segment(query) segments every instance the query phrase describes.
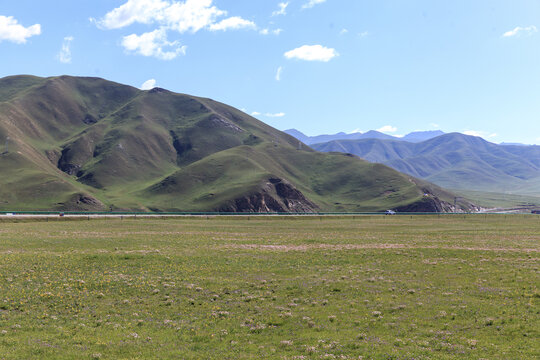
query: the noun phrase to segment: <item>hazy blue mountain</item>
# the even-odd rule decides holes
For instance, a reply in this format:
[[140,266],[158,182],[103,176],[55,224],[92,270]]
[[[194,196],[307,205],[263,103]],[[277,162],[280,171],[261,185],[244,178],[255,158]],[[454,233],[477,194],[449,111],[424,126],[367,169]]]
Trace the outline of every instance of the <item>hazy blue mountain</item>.
[[284,131],[284,132],[292,136],[306,144],[309,144],[309,141],[310,137],[295,129],[291,129]]
[[365,133],[349,133],[341,132],[334,134],[311,136],[306,135],[295,129],[284,130],[284,132],[309,145],[339,140],[348,140],[371,139],[380,139],[401,141],[414,142],[419,142],[433,138],[445,133],[439,130],[435,131],[419,131],[410,133],[402,137],[397,137],[389,135],[373,130],[371,130]]
[[325,142],[342,139],[347,139],[351,140],[360,139],[362,134],[358,133],[346,134],[348,133],[341,132],[334,134],[325,135],[311,136],[306,135],[299,131],[295,129],[284,130],[284,132],[296,138],[306,144],[310,145],[316,143],[320,143]]
[[528,145],[520,143],[511,143],[503,142],[498,145],[507,146],[528,146]]
[[401,138],[401,140],[415,143],[425,141],[445,134],[444,132],[439,130],[434,130],[436,131],[420,131],[412,132]]
[[399,138],[389,135],[373,130],[370,130],[370,131],[358,135],[359,140],[360,139],[373,139],[390,140],[394,140],[399,139]]
[[487,141],[482,138],[455,133],[442,135],[419,143],[412,143],[404,141],[371,139],[351,140],[343,140],[311,145],[314,149],[326,152],[341,152],[354,154],[366,160],[385,164],[399,171],[430,181],[446,188],[531,194],[540,194],[540,146],[526,146],[498,145]]

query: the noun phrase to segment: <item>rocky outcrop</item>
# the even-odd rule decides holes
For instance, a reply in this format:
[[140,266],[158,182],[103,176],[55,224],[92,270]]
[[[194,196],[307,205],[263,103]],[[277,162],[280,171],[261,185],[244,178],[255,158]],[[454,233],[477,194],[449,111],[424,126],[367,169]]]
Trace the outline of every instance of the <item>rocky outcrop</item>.
[[217,211],[222,212],[239,212],[262,213],[274,212],[285,213],[310,213],[318,211],[318,206],[305,197],[302,193],[291,184],[282,179],[276,178],[270,178],[262,187],[259,191],[250,194],[233,200],[220,207]]
[[81,166],[80,164],[75,164],[71,162],[70,150],[72,150],[70,148],[66,148],[62,150],[61,155],[58,161],[58,168],[69,175],[75,175],[80,170]]
[[445,206],[443,206],[443,202],[437,198],[433,197],[424,197],[420,200],[404,206],[399,207],[395,209],[398,212],[415,212],[436,213],[448,212],[449,208],[446,212],[445,210]]
[[106,206],[102,202],[95,198],[87,194],[81,193],[77,193],[72,196],[67,202],[57,204],[58,210],[69,211],[102,211],[106,209]]
[[437,197],[432,195],[427,195],[421,199],[408,205],[402,206],[395,209],[398,212],[442,213],[450,213],[457,212],[461,213],[466,212],[476,212],[481,209],[472,204],[468,204],[467,208],[463,208],[463,205],[458,204],[455,208],[453,204],[448,202],[444,201]]

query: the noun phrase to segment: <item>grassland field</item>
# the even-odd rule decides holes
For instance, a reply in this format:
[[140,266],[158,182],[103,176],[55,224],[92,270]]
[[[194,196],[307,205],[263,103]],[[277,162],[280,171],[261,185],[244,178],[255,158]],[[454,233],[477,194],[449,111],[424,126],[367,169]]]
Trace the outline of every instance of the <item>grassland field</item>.
[[106,219],[0,220],[0,359],[412,359],[538,359],[540,355],[540,217],[532,215],[465,215],[459,216],[256,217],[242,218]]

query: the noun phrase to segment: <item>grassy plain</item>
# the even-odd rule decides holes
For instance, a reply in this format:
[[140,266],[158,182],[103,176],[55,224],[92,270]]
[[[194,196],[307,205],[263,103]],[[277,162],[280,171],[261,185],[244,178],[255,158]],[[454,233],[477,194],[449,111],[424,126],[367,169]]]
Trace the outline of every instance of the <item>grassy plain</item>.
[[477,205],[486,208],[522,209],[523,212],[531,213],[531,209],[540,208],[540,197],[536,196],[530,196],[513,194],[495,193],[474,191],[458,190],[451,190],[455,193],[469,199]]
[[452,215],[438,216],[285,217],[201,218],[34,221],[0,220],[0,359],[52,358],[57,359],[167,359],[176,358],[237,359],[260,358],[293,359],[449,359],[453,358],[488,359],[536,359],[540,354],[540,298],[539,285],[540,217],[531,215]]

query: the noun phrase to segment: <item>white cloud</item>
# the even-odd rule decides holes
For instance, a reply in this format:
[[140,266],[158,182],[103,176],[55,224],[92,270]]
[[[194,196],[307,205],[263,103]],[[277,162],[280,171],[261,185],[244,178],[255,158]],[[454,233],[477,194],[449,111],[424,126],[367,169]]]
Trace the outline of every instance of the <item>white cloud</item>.
[[368,36],[369,34],[369,32],[368,31],[364,31],[364,32],[358,34],[359,37],[363,38]]
[[27,27],[22,26],[17,20],[10,16],[8,17],[0,15],[0,43],[4,40],[20,44],[26,43],[29,37],[41,34],[41,25],[37,24]]
[[440,128],[440,125],[436,123],[430,123],[430,125],[431,127],[436,129]]
[[364,131],[358,128],[353,130],[347,133],[350,134],[354,134],[358,133],[360,134],[364,132]]
[[376,131],[384,133],[393,133],[397,131],[397,128],[393,126],[389,125],[386,125],[382,127],[376,130]]
[[213,0],[186,0],[182,1],[172,0],[129,0],[119,7],[112,10],[99,20],[92,19],[100,28],[107,29],[116,29],[126,27],[135,23],[148,24],[156,24],[168,30],[173,30],[183,33],[190,31],[194,33],[203,29],[218,30],[222,30],[235,29],[248,27],[255,28],[254,23],[236,16],[217,22],[217,18],[227,15],[226,11],[220,9],[213,5]]
[[160,20],[165,22],[164,14],[166,9],[171,6],[167,1],[159,0],[129,0],[119,7],[114,9],[106,14],[101,20],[94,20],[98,26],[104,29],[116,29],[125,27],[135,23],[150,24]]
[[61,62],[67,64],[71,63],[72,59],[71,50],[71,44],[74,39],[72,36],[68,36],[64,38],[61,50],[60,51],[57,55],[57,59]]
[[465,133],[463,134],[471,136],[481,137],[481,135],[479,131],[469,130],[463,132]]
[[281,112],[279,113],[265,113],[264,116],[268,117],[277,118],[284,117],[285,115],[285,113]]
[[237,16],[231,17],[223,20],[217,23],[210,25],[209,30],[214,31],[224,31],[232,29],[236,30],[237,29],[248,28],[255,29],[256,27],[255,23]]
[[344,35],[348,33],[349,32],[348,29],[344,28],[340,31],[340,35]]
[[274,35],[278,35],[284,30],[279,28],[277,29],[271,30],[267,28],[264,28],[259,31],[260,34],[265,35],[273,34]]
[[281,76],[283,69],[283,67],[281,66],[279,66],[276,72],[276,76],[275,77],[276,81],[280,81],[281,80]]
[[279,10],[274,11],[271,16],[286,15],[286,8],[288,7],[289,3],[290,2],[282,2],[278,4]]
[[263,114],[259,112],[255,111],[252,111],[250,115],[254,117],[258,116],[262,116],[261,115],[266,117],[277,118],[284,117],[285,115],[286,114],[282,112],[278,113],[265,113]]
[[471,136],[486,138],[488,139],[491,138],[497,137],[497,134],[495,133],[487,133],[483,131],[467,130],[463,132],[463,134]]
[[226,11],[220,9],[213,5],[213,0],[126,0],[124,4],[112,10],[100,19],[89,19],[100,28],[108,30],[124,28],[133,24],[155,25],[158,29],[139,35],[134,34],[123,37],[122,45],[128,50],[146,56],[152,56],[166,60],[174,59],[181,54],[185,54],[185,46],[180,47],[177,42],[167,42],[167,32],[175,31],[181,34],[188,32],[195,33],[204,29],[211,31],[222,31],[246,28],[253,29],[257,28],[255,23],[237,16],[229,17],[218,22],[219,18],[227,15]]
[[[127,51],[146,56],[151,56],[163,60],[172,60],[181,54],[185,54],[186,46],[180,46],[178,41],[170,42],[167,39],[166,31],[163,29],[158,29],[151,32],[145,33],[141,35],[132,34],[124,37],[122,41],[122,45]],[[169,50],[165,50],[165,48],[169,48]]]
[[302,10],[303,9],[311,8],[318,4],[324,3],[327,0],[310,0],[302,6]]
[[305,45],[298,48],[292,50],[285,53],[284,56],[289,59],[297,59],[309,61],[319,61],[328,62],[333,58],[339,55],[336,50],[332,48],[328,48],[320,45]]
[[537,32],[538,30],[536,26],[532,25],[532,26],[525,27],[521,27],[519,26],[510,31],[505,32],[502,36],[505,37],[511,37],[518,36],[522,34],[531,35]]
[[[219,9],[212,5],[212,0],[187,0],[184,2],[173,1],[171,5],[159,16],[164,18],[166,24],[172,29],[182,33],[189,31],[196,32],[202,29],[207,28],[216,22],[217,18],[221,16],[225,16],[227,12]],[[160,18],[156,19],[161,22]]]
[[149,79],[142,84],[140,88],[142,90],[149,90],[153,89],[156,85],[156,80],[154,79]]

